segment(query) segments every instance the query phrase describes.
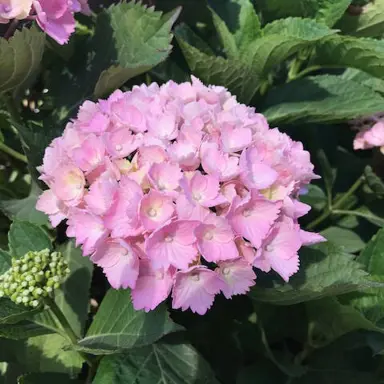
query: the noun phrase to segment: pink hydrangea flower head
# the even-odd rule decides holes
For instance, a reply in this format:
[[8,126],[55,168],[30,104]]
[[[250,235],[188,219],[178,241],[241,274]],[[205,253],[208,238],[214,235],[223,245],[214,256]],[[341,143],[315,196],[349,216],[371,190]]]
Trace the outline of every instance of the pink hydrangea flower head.
[[[221,292],[227,298],[248,292],[255,283],[255,267],[266,272],[273,269],[286,280],[299,269],[298,251],[300,246],[325,241],[321,235],[302,231],[298,220],[309,211],[310,207],[298,201],[298,195],[315,176],[309,155],[300,143],[294,141],[276,128],[270,129],[266,120],[252,108],[241,104],[224,87],[206,86],[195,77],[191,82],[177,84],[171,81],[160,86],[156,84],[136,86],[129,92],[116,91],[106,100],[84,102],[75,119],[68,124],[61,137],[55,139],[45,151],[40,179],[49,187],[39,198],[37,208],[48,215],[53,226],[67,219],[67,236],[75,238],[76,244],[82,246],[83,254],[101,267],[113,289],[130,288],[134,309],[149,311],[154,309],[172,293],[172,308],[190,309],[202,315],[212,306],[215,296]],[[43,11],[57,23],[66,13],[81,10],[82,1],[76,0],[69,5],[63,0],[55,0]]]

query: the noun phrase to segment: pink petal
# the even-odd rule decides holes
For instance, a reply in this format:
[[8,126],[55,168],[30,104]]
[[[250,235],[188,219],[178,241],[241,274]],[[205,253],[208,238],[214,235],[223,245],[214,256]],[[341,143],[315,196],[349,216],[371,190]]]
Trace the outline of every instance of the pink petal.
[[98,138],[95,134],[90,134],[81,144],[78,148],[73,149],[72,154],[73,159],[76,165],[85,172],[89,172],[93,170],[100,165],[104,161],[105,147],[103,142],[99,136]]
[[254,272],[252,267],[246,261],[241,259],[237,259],[237,260],[221,262],[216,270],[216,272],[220,274],[226,283],[224,289],[222,289],[223,293],[226,298],[230,298],[234,295],[244,294],[248,292],[251,286],[255,285],[256,274]]
[[221,139],[223,150],[228,153],[241,151],[249,145],[252,141],[252,133],[251,129],[239,127],[240,128],[234,128],[227,124],[222,127],[221,132]]
[[162,268],[168,268],[170,264],[181,269],[187,269],[190,263],[192,263],[197,257],[196,239],[193,231],[200,223],[196,221],[178,220],[165,225],[154,232],[147,238],[145,250],[147,255],[155,269]]
[[139,277],[136,282],[136,286],[131,292],[134,309],[139,310],[143,309],[147,312],[154,309],[163,301],[167,298],[171,291],[173,283],[173,277],[175,273],[175,269],[171,267],[165,271],[163,268],[156,270],[153,269],[151,263],[147,260],[144,259],[140,261]]
[[145,229],[151,231],[156,229],[160,227],[164,224],[171,219],[174,214],[175,208],[173,203],[172,198],[154,190],[152,190],[141,199],[139,210],[140,215],[140,219]]
[[176,273],[175,283],[172,293],[172,306],[175,310],[180,308],[184,311],[190,308],[192,311],[202,315],[212,306],[215,295],[225,288],[224,282],[219,275],[205,267],[201,266],[196,266],[184,271],[180,271]]

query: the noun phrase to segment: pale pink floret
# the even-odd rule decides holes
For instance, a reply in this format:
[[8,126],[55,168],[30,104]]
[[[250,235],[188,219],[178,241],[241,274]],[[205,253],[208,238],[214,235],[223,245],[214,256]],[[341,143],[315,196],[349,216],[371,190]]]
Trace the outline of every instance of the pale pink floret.
[[263,162],[259,151],[256,147],[252,147],[247,149],[242,152],[240,160],[241,178],[242,182],[249,188],[264,189],[269,187],[276,181],[278,177],[278,173],[268,164]]
[[221,140],[223,151],[228,153],[237,152],[242,150],[248,146],[252,141],[252,132],[250,128],[235,128],[229,125],[224,125],[221,130]]
[[257,194],[257,192],[252,191],[251,195],[234,205],[228,215],[231,224],[235,232],[251,242],[254,247],[258,248],[268,233],[271,227],[277,218],[281,207],[281,203],[269,201]]
[[356,136],[354,143],[354,150],[363,149],[367,149],[377,147],[384,147],[384,121],[379,121],[370,128],[360,131]]
[[172,200],[172,198],[166,195],[155,190],[151,190],[150,192],[141,199],[139,210],[140,215],[140,219],[145,229],[149,231],[152,231],[160,227],[172,218],[174,214],[175,210],[175,206]]
[[308,246],[327,241],[323,236],[317,233],[300,230],[299,233],[300,238],[302,243],[302,245]]
[[67,223],[68,224],[67,233],[68,236],[76,238],[76,245],[82,244],[83,255],[85,256],[95,252],[99,244],[107,238],[108,232],[101,218],[97,216],[80,209],[73,209],[70,213]]
[[195,230],[195,235],[197,239],[197,244],[199,252],[200,252],[206,261],[210,262],[217,262],[222,260],[226,260],[238,258],[239,254],[234,239],[234,234],[231,227],[226,219],[212,214],[205,219],[204,223],[201,223]]
[[169,163],[156,163],[151,166],[148,173],[148,177],[151,184],[156,189],[165,193],[169,193],[174,196],[178,196],[175,194],[175,190],[179,188],[181,177],[182,179],[182,173],[180,168],[178,165]]
[[154,268],[168,268],[170,264],[181,269],[185,269],[196,259],[197,255],[196,238],[194,234],[194,229],[199,225],[198,221],[179,220],[167,224],[157,230],[150,235],[146,241],[146,253],[150,260]]
[[70,36],[75,30],[75,20],[73,15],[73,11],[70,7],[70,2],[67,0],[34,0],[33,3],[37,16],[37,21],[39,25],[43,30],[60,44],[64,44],[68,42]]
[[57,170],[56,175],[52,184],[52,189],[58,198],[63,201],[66,205],[70,206],[74,206],[78,205],[81,201],[84,195],[85,179],[83,172],[80,169],[73,165],[67,165],[62,167]]
[[81,144],[78,148],[73,149],[72,153],[72,157],[76,165],[82,170],[86,172],[91,172],[104,162],[105,147],[104,143],[101,138],[91,133]]
[[259,267],[259,262],[262,270],[266,263],[286,281],[288,281],[290,276],[297,272],[299,268],[299,260],[298,251],[302,244],[302,242],[298,228],[290,217],[283,217],[274,227],[257,252],[257,256],[254,262],[254,266]]
[[146,121],[142,113],[139,108],[134,105],[130,104],[133,100],[129,100],[125,95],[113,103],[111,107],[111,114],[120,125],[130,129],[136,133],[140,132],[144,132],[147,130]]
[[173,279],[176,269],[172,266],[167,269],[153,269],[151,262],[148,260],[144,259],[140,261],[139,275],[135,287],[131,292],[131,295],[134,308],[138,310],[144,309],[147,312],[154,309],[169,296],[173,285]]
[[52,190],[46,190],[40,196],[35,207],[39,210],[49,215],[49,219],[53,227],[55,227],[63,220],[67,217],[68,210],[62,201],[59,200],[53,192]]
[[0,24],[7,24],[10,20],[15,19],[20,20],[26,18],[29,14],[31,10],[32,4],[32,0],[2,0],[0,4]]
[[234,295],[244,294],[249,291],[251,286],[255,285],[256,274],[254,272],[252,266],[248,264],[246,260],[242,259],[236,259],[238,260],[224,261],[219,263],[216,272],[220,274],[225,282],[225,288],[221,290],[226,298],[230,298]]
[[115,200],[118,188],[118,183],[116,179],[112,173],[107,171],[100,176],[96,181],[94,181],[90,187],[89,192],[85,195],[84,200],[89,208],[92,212],[98,215],[104,215],[111,207]]
[[195,266],[183,271],[177,272],[172,293],[172,308],[186,310],[189,308],[194,312],[203,315],[212,306],[216,294],[225,289],[225,284],[222,278],[215,272],[203,266]]
[[91,260],[102,268],[112,287],[116,289],[125,288],[135,288],[136,282],[139,272],[139,260],[137,252],[129,243],[120,239],[112,240],[110,239],[98,245],[96,252],[91,256]]
[[130,129],[126,128],[121,128],[105,134],[105,141],[107,150],[109,154],[112,158],[123,158],[128,156],[138,149],[143,142],[143,136],[140,134],[134,135]]
[[75,122],[78,129],[83,132],[88,133],[101,133],[107,130],[109,126],[110,122],[109,118],[102,112],[99,105],[90,101],[85,101],[80,108],[77,118]]
[[136,236],[142,233],[142,227],[139,218],[139,205],[143,196],[143,192],[140,186],[134,181],[127,176],[123,176],[120,181],[116,199],[108,213],[104,218],[104,222],[106,226],[111,232],[111,236],[117,238],[119,237]]
[[206,217],[210,215],[210,210],[201,206],[202,205],[192,203],[190,199],[187,198],[184,194],[180,194],[176,200],[176,209],[177,215],[179,219],[188,220],[192,220],[205,221]]
[[137,161],[138,166],[141,167],[145,165],[151,166],[152,165],[156,163],[163,163],[167,161],[168,160],[168,156],[165,150],[161,147],[157,145],[148,145],[150,146],[145,146],[140,148],[138,152]]

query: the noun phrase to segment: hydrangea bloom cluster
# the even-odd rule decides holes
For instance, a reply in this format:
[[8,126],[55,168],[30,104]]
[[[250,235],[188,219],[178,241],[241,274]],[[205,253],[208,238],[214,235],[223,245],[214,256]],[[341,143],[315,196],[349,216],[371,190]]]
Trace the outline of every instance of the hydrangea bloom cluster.
[[61,253],[55,252],[52,253],[47,249],[37,252],[29,252],[19,259],[12,258],[12,267],[4,274],[0,276],[0,297],[7,297],[17,304],[24,304],[25,306],[36,307],[42,304],[43,298],[52,295],[54,289],[58,289],[61,283],[69,273],[68,264],[63,258]]
[[62,136],[54,140],[46,150],[43,164],[39,169],[42,179],[49,187],[38,200],[37,208],[48,214],[53,226],[67,218],[67,235],[75,238],[86,256],[101,267],[114,288],[131,288],[133,304],[136,309],[152,310],[172,292],[172,307],[204,314],[213,303],[215,295],[221,292],[227,297],[246,293],[255,283],[255,267],[267,272],[273,269],[287,281],[299,268],[298,250],[303,245],[323,241],[321,236],[301,230],[297,220],[311,209],[297,199],[299,191],[315,177],[308,153],[299,142],[295,142],[277,129],[269,129],[266,119],[252,108],[242,105],[224,87],[204,86],[196,77],[190,82],[178,84],[171,81],[160,87],[156,84],[136,86],[129,92],[116,91],[107,99],[95,103],[87,101],[81,106],[77,118],[68,124]]
[[351,123],[353,129],[358,130],[358,132],[354,140],[354,149],[357,150],[371,149],[372,148],[378,147],[383,154],[384,152],[384,113],[381,113],[365,118],[355,120]]
[[75,24],[74,13],[78,12],[82,12],[86,14],[90,14],[90,9],[88,5],[88,0],[0,0],[0,23],[6,24],[13,19],[19,20],[26,19],[36,19],[38,24],[43,30],[60,44],[68,43],[70,35],[75,31]]

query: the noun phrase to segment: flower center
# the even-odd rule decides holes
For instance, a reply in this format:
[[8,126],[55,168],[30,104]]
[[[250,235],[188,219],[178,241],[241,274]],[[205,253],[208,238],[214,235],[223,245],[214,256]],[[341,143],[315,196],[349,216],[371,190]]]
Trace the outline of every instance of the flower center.
[[157,210],[153,208],[152,208],[148,210],[148,214],[150,217],[154,217],[157,216]]
[[248,217],[252,215],[252,210],[250,209],[246,209],[243,211],[243,215],[244,217]]
[[271,245],[267,245],[265,249],[266,249],[267,252],[272,252],[274,249],[275,248]]
[[228,275],[230,273],[230,269],[226,267],[222,270],[222,271],[224,275]]
[[155,274],[155,278],[158,280],[162,280],[164,277],[164,272],[160,271],[156,271]]
[[213,239],[213,235],[211,231],[207,231],[204,235],[204,239],[207,240],[211,240]]
[[195,273],[191,275],[191,279],[194,281],[199,281],[200,279],[199,274],[197,273]]
[[199,201],[203,198],[202,197],[200,193],[196,192],[197,193],[193,193],[193,198],[195,201]]
[[171,243],[173,241],[173,237],[169,235],[167,235],[164,240],[166,241],[164,242]]
[[122,149],[122,145],[118,144],[115,146],[115,150],[118,152],[120,152]]

